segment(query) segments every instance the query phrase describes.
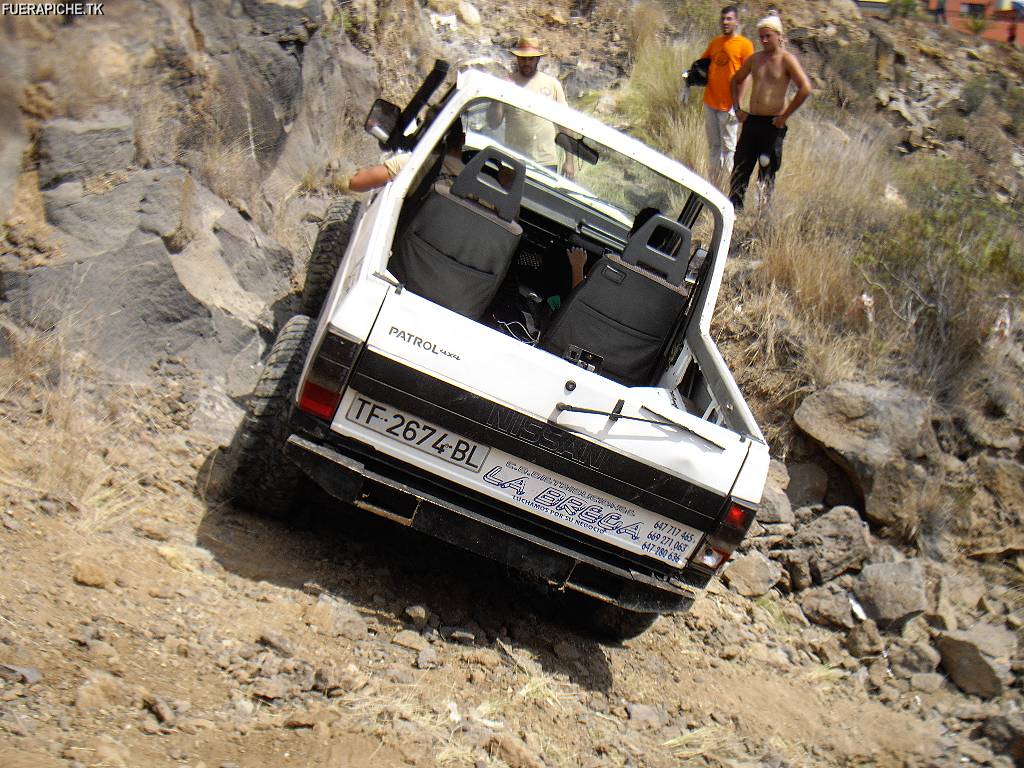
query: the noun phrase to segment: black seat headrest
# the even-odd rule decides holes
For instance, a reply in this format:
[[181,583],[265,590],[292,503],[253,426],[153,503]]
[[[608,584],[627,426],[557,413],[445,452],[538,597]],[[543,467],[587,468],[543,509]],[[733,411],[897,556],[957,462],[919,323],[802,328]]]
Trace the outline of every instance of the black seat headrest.
[[665,281],[674,286],[682,285],[687,271],[692,234],[688,227],[661,214],[656,214],[646,221],[627,241],[622,257],[623,262],[639,267],[662,277]]
[[[505,221],[513,221],[518,217],[525,179],[525,166],[522,162],[511,157],[493,146],[488,146],[477,153],[459,174],[451,188],[452,195],[464,198],[473,198],[494,208],[498,216]],[[503,166],[511,170],[512,175],[507,188],[498,181]],[[494,175],[484,170],[490,162],[492,171],[496,171]]]

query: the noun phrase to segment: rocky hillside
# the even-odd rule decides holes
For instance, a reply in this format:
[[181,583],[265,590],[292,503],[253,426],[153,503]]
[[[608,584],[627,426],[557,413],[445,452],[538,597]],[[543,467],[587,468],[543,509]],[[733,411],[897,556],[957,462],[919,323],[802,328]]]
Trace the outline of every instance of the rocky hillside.
[[[626,8],[599,3],[323,3],[312,0],[163,0],[109,4],[103,19],[5,19],[0,114],[0,211],[4,219],[0,274],[0,559],[0,765],[256,767],[289,765],[588,766],[1007,766],[1024,764],[1020,636],[1024,620],[1024,394],[1024,341],[1010,322],[987,352],[991,375],[978,378],[954,409],[891,382],[845,381],[793,398],[794,445],[778,446],[763,513],[724,577],[687,616],[663,619],[646,635],[619,646],[598,642],[564,619],[564,606],[486,563],[357,514],[324,513],[324,499],[308,499],[309,524],[287,527],[232,509],[210,492],[220,447],[230,439],[269,338],[294,309],[312,236],[339,176],[375,155],[357,127],[377,91],[401,99],[439,52],[499,69],[520,29],[540,33],[571,96],[629,127],[613,105],[631,66],[638,21]],[[979,169],[979,191],[1016,203],[1020,194],[1019,58],[992,44],[972,44],[914,21],[864,20],[849,2],[805,2],[784,9],[792,35],[838,125],[880,121],[890,126],[893,152],[949,154]],[[741,278],[721,300],[732,366],[744,375]],[[707,29],[715,9],[692,2],[662,35]]]

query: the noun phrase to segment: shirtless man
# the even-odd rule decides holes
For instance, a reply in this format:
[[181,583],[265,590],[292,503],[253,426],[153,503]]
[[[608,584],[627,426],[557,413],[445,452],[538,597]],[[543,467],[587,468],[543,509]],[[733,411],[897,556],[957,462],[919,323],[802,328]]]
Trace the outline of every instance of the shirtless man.
[[[753,77],[753,83],[748,110],[737,108],[737,117],[742,127],[736,151],[730,185],[730,199],[737,210],[742,209],[749,180],[755,166],[760,164],[758,180],[769,192],[782,162],[782,146],[787,131],[786,122],[811,93],[810,81],[794,55],[782,48],[782,23],[778,16],[769,15],[757,24],[758,37],[763,49],[750,56],[732,78],[730,86],[734,101],[738,106],[740,92],[748,77]],[[786,98],[790,82],[797,87],[796,93],[787,105]]]

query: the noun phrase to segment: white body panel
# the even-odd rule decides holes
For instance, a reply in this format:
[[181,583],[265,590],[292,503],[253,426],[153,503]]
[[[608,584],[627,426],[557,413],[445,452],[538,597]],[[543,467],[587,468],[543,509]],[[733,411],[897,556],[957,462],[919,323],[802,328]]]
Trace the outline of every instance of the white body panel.
[[[542,421],[549,421],[623,454],[655,466],[721,495],[728,495],[753,441],[677,408],[655,388],[628,388],[440,307],[408,291],[388,294],[368,341],[369,348],[431,375]],[[619,399],[625,400],[622,415],[678,422],[692,431],[629,420],[610,420],[607,416],[558,411],[558,402],[595,410],[612,411]],[[575,390],[566,391],[567,381],[575,382]]]
[[[458,86],[397,177],[370,198],[338,273],[319,324],[318,339],[331,328],[417,370],[542,421],[548,420],[584,438],[713,492],[752,504],[759,503],[768,471],[769,449],[709,333],[711,316],[721,283],[733,219],[733,207],[717,189],[682,165],[587,116],[485,74],[470,71],[460,76]],[[681,354],[663,375],[658,387],[625,387],[398,288],[387,267],[401,205],[417,173],[451,121],[471,100],[482,97],[497,99],[548,118],[570,131],[577,131],[639,161],[691,189],[718,208],[722,217],[721,233],[708,257],[713,260],[697,301]],[[345,417],[356,393],[349,391],[337,413],[331,429],[453,482],[511,503],[584,533],[635,551],[646,539],[597,530],[529,502],[553,482],[595,499],[640,526],[645,535],[664,519],[496,450],[488,452],[488,465],[504,483],[517,471],[529,487],[522,495],[485,479],[488,471],[473,473],[397,442]],[[698,362],[717,409],[730,417],[715,424],[676,406],[674,393],[691,359]],[[621,415],[675,422],[675,427],[557,409],[559,403],[602,411],[612,411],[621,399]],[[680,548],[644,553],[677,565]],[[686,542],[682,553],[687,556],[695,542]],[[692,530],[668,520],[675,530]],[[743,425],[736,432],[723,424]]]

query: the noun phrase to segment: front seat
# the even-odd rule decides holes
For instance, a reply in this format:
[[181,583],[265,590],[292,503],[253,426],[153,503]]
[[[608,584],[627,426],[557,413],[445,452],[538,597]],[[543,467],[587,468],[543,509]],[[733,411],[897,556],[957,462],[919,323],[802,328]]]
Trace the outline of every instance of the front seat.
[[[602,374],[628,386],[648,386],[652,381],[659,355],[677,321],[686,308],[688,294],[683,282],[687,272],[692,234],[687,227],[660,214],[652,217],[629,239],[621,257],[608,253],[596,262],[585,279],[572,292],[552,320],[541,339],[540,346],[551,353],[583,363],[588,361]],[[661,250],[671,245],[671,254]]]
[[389,269],[408,290],[467,317],[479,319],[493,299],[506,275],[522,235],[522,228],[517,221],[525,179],[525,165],[492,146],[479,151],[461,172],[452,185],[436,184],[412,219],[396,239]]

